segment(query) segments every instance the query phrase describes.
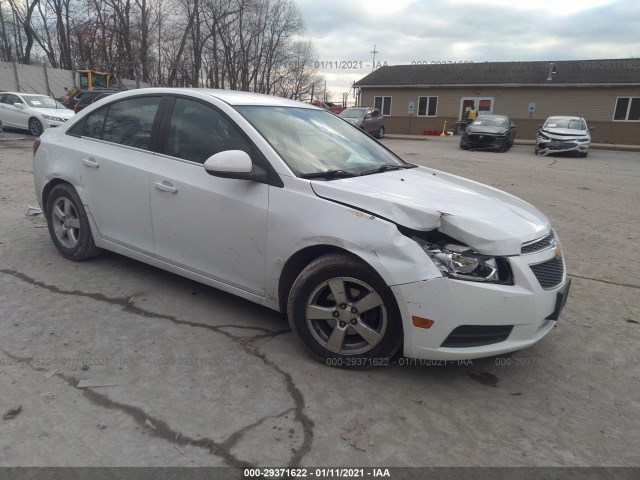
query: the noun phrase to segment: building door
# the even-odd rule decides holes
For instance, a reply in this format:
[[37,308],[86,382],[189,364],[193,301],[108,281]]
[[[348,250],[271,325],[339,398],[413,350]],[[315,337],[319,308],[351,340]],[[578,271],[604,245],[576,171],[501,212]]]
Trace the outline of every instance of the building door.
[[459,120],[462,121],[467,119],[467,113],[472,106],[477,110],[478,115],[492,114],[493,110],[494,98],[492,97],[461,97],[461,105],[459,115]]

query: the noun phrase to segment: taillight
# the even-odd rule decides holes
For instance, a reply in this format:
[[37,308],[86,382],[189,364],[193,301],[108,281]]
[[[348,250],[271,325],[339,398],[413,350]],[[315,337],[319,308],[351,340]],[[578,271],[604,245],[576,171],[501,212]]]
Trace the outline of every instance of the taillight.
[[33,145],[33,154],[35,157],[35,155],[41,144],[41,140],[40,137],[37,137],[34,142]]
[[74,113],[77,113],[78,111],[78,106],[77,102],[74,106]]

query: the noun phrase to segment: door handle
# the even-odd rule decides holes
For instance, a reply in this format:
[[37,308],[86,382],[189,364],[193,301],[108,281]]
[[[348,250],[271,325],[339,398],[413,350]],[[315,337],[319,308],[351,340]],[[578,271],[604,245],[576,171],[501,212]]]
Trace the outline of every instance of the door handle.
[[174,187],[171,183],[166,181],[161,182],[157,181],[159,182],[154,182],[156,189],[167,192],[173,193],[177,193],[178,189]]
[[97,168],[99,167],[99,163],[93,158],[83,158],[82,161],[83,164],[88,167],[93,168]]

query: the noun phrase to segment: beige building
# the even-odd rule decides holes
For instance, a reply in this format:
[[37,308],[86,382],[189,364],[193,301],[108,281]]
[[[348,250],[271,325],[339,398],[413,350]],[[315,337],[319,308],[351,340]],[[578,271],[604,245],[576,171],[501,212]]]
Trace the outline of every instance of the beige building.
[[534,139],[539,124],[551,115],[577,115],[585,118],[589,126],[594,128],[592,136],[594,142],[611,143],[640,144],[640,59],[600,60],[541,62],[495,62],[388,66],[379,68],[354,84],[359,90],[358,103],[362,106],[375,106],[384,114],[386,133],[421,135],[426,130],[442,130],[446,120],[446,130],[454,130],[457,122],[464,121],[468,109],[472,104],[480,114],[496,114],[509,115],[517,126],[517,137]]

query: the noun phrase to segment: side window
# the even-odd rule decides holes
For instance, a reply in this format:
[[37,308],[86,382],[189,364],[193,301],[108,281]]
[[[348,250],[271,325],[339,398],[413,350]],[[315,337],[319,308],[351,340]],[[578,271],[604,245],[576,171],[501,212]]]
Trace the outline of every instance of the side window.
[[15,95],[8,94],[7,96],[6,94],[6,103],[10,105],[14,105],[14,103],[23,103],[21,99]]
[[6,101],[7,95],[5,94],[0,94],[0,103],[2,104],[7,103]]
[[167,155],[203,164],[210,156],[225,150],[242,150],[251,155],[251,146],[235,126],[218,111],[199,102],[181,98],[177,98],[173,110],[167,142]]
[[[102,130],[102,140],[142,149],[149,149],[151,131],[155,116],[162,97],[139,97],[125,100],[114,103],[109,106]],[[89,130],[89,126],[87,122],[87,133]]]

